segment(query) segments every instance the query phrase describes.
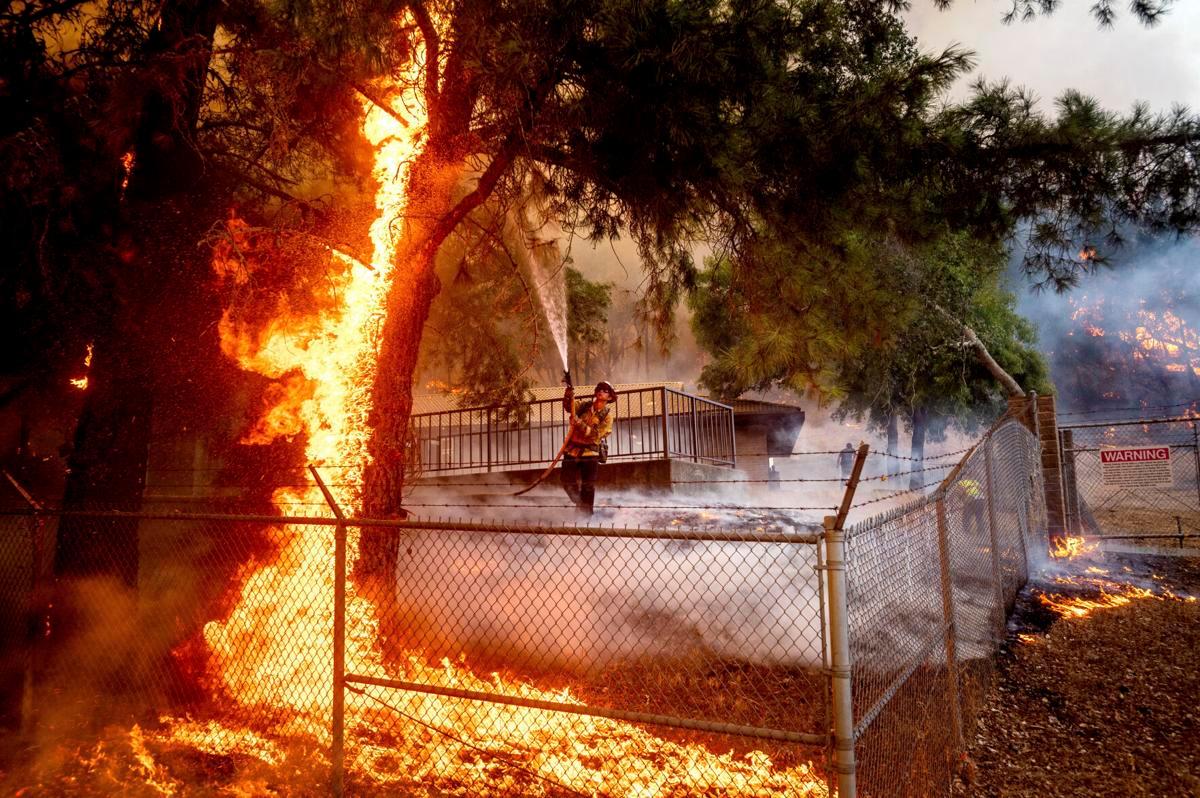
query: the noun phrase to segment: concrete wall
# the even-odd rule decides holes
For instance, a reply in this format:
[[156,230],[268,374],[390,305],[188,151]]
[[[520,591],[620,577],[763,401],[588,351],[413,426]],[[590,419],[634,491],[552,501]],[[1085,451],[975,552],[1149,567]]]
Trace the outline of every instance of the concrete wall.
[[[706,487],[702,484],[693,484],[697,480],[730,479],[744,478],[746,474],[731,468],[676,459],[668,460],[657,459],[637,461],[611,461],[601,466],[597,481],[598,490],[638,490],[651,493],[699,494]],[[543,472],[544,468],[423,478],[419,485],[434,486],[445,484],[469,492],[471,481],[490,486],[489,491],[495,492],[495,482],[509,481],[515,490],[529,484]],[[558,469],[543,484],[554,486],[558,481]]]

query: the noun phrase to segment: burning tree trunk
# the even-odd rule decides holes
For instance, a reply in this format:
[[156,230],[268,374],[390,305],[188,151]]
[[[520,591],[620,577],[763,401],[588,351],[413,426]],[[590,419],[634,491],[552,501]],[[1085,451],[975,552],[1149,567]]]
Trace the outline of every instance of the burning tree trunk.
[[[368,451],[371,458],[364,471],[362,513],[368,517],[389,518],[403,516],[402,499],[406,469],[417,453],[409,450],[409,423],[412,407],[412,387],[424,326],[441,285],[436,272],[437,250],[458,224],[490,197],[497,183],[512,164],[518,137],[514,132],[502,146],[472,190],[455,200],[462,173],[461,161],[453,161],[444,154],[451,149],[432,141],[415,161],[408,186],[405,229],[395,259],[395,271],[388,293],[373,386]],[[360,576],[384,576],[395,572],[395,545],[385,532],[363,537],[358,567]]]

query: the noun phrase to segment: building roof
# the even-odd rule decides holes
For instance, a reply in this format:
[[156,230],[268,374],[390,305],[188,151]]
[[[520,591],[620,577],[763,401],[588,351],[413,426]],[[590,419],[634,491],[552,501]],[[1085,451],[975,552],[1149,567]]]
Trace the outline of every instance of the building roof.
[[[731,401],[717,400],[731,407],[736,415],[770,415],[793,414],[804,414],[804,410],[800,406],[784,403],[772,402],[753,399],[743,399],[739,398]],[[702,397],[708,399],[712,397]]]
[[[436,413],[464,409],[460,404],[457,396],[447,393],[431,393],[427,394],[414,395],[412,413],[417,414]],[[629,383],[615,383],[614,387],[618,394],[622,394],[644,390],[651,390],[665,387],[677,391],[683,391],[683,382],[657,382]],[[563,393],[563,386],[536,387],[529,390],[531,402],[561,400]],[[579,397],[589,396],[593,385],[577,387]]]

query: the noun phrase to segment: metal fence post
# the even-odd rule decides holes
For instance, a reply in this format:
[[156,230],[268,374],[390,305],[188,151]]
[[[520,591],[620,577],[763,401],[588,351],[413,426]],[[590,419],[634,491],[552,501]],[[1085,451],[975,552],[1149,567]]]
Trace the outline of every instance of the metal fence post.
[[1196,467],[1197,509],[1200,510],[1200,421],[1193,419],[1192,423],[1194,443],[1194,451]]
[[1069,428],[1062,428],[1059,432],[1060,450],[1062,457],[1062,471],[1064,494],[1065,517],[1068,534],[1083,535],[1084,531],[1082,522],[1075,464],[1075,454],[1073,436],[1073,430]]
[[943,494],[939,491],[935,502],[936,511],[941,578],[945,644],[947,665],[948,695],[957,751],[962,751],[964,747],[964,737],[959,700],[956,646],[956,629],[947,521]]
[[335,527],[333,634],[333,678],[331,742],[331,794],[337,798],[341,798],[344,794],[345,648],[346,533],[345,516],[314,466],[310,465],[309,469],[339,523]]
[[828,623],[827,634],[830,656],[830,662],[834,747],[834,767],[837,774],[837,790],[839,798],[856,798],[856,772],[852,686],[852,673],[849,644],[849,618],[846,571],[845,532],[840,529],[835,516],[826,516],[824,520],[825,534],[825,570],[828,587]]
[[25,642],[24,663],[20,709],[20,731],[22,736],[27,737],[33,733],[35,702],[35,670],[37,663],[37,648],[42,636],[42,628],[45,623],[45,611],[50,602],[45,594],[42,577],[43,561],[42,545],[44,518],[42,514],[43,508],[12,474],[5,470],[4,476],[27,504],[30,511],[29,527],[30,539],[30,581],[25,612]]
[[986,496],[992,568],[999,619],[997,635],[1002,638],[1007,611],[999,552],[999,543],[995,513],[995,497],[993,473],[993,439],[989,433],[984,445]]

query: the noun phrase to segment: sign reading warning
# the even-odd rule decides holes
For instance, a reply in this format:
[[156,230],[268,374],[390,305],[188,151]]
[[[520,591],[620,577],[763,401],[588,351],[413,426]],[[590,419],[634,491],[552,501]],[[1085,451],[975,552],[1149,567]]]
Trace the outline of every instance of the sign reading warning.
[[1171,464],[1171,448],[1167,446],[1138,447],[1102,449],[1100,453],[1103,484],[1124,487],[1145,487],[1168,486],[1173,483]]

